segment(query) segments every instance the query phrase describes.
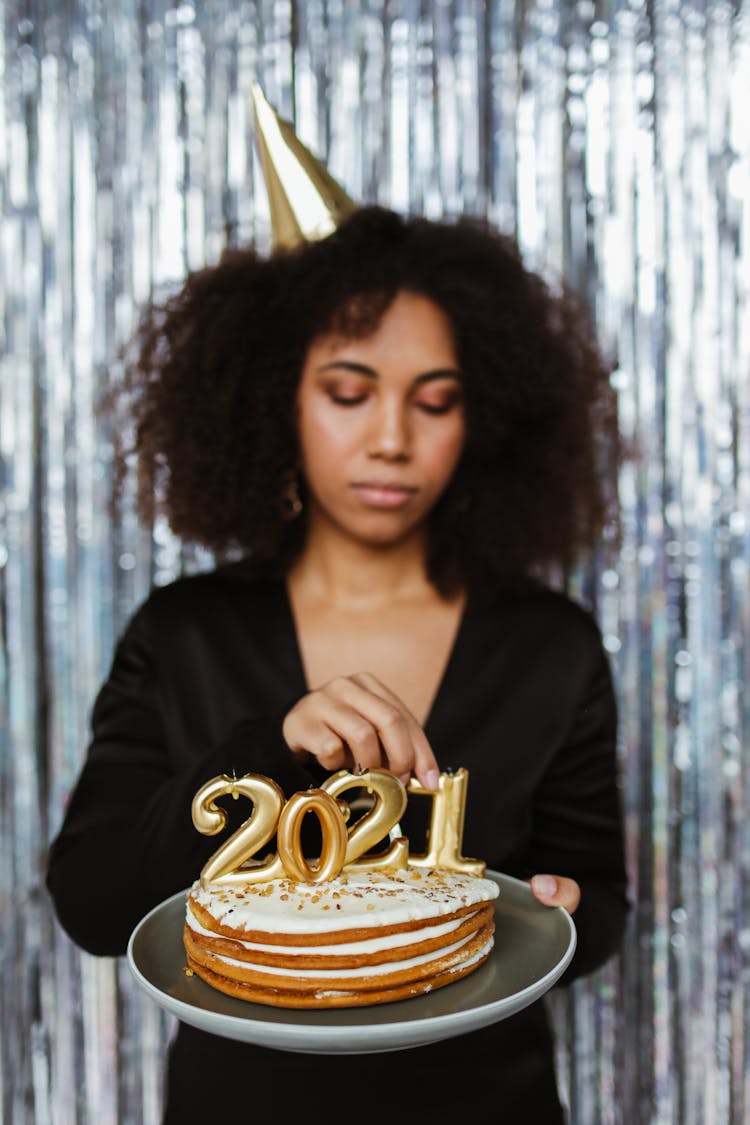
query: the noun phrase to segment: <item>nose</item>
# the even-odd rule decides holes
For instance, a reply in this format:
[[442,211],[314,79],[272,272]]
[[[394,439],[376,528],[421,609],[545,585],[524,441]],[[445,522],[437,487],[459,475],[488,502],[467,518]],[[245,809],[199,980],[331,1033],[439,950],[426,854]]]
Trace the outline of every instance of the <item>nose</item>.
[[411,451],[411,433],[407,409],[401,401],[384,400],[378,403],[372,417],[367,445],[367,452],[370,457],[397,461],[409,458]]

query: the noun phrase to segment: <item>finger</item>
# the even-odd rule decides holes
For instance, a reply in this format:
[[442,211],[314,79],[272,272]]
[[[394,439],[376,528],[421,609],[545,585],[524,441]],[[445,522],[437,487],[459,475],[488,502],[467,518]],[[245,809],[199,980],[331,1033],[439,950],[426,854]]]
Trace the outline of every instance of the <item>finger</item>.
[[[428,739],[422,727],[404,702],[385,685],[370,673],[361,673],[351,678],[356,682],[394,707],[403,720],[410,745],[410,761],[400,760],[398,756],[399,745],[386,739],[385,745],[388,768],[407,784],[412,774],[416,775],[424,787],[430,790],[436,790],[439,782],[439,768]],[[396,733],[400,733],[400,727],[396,727]]]
[[413,772],[424,787],[431,790],[437,789],[439,778],[439,767],[431,746],[423,729],[413,714],[401,699],[371,673],[361,673],[352,677],[355,682],[397,709],[404,719],[409,740],[411,744],[412,759],[409,763],[403,762],[403,768],[399,768],[399,762],[396,757],[389,754],[389,746],[385,747],[388,760],[388,767],[404,781],[408,781],[409,773]]
[[572,915],[580,903],[581,892],[578,883],[571,879],[564,877],[542,874],[534,876],[531,880],[531,889],[537,899],[545,905],[563,907]]
[[377,727],[358,706],[353,706],[341,696],[347,694],[344,685],[334,682],[305,696],[286,717],[283,727],[284,735],[292,749],[304,748],[314,755],[325,768],[334,769],[346,764],[368,769],[380,766],[384,758]]
[[[374,765],[382,765],[397,775],[410,774],[416,758],[415,741],[420,731],[412,716],[397,697],[388,698],[378,690],[381,685],[372,677],[372,683],[367,683],[357,675],[328,686],[372,727],[376,734],[380,751],[380,760],[373,763],[369,758],[356,760],[363,768]],[[356,755],[358,747],[351,746],[352,752]]]
[[334,770],[350,764],[350,757],[341,737],[315,715],[306,715],[304,709],[295,708],[287,714],[282,725],[282,731],[285,741],[294,755],[312,755],[327,769]]

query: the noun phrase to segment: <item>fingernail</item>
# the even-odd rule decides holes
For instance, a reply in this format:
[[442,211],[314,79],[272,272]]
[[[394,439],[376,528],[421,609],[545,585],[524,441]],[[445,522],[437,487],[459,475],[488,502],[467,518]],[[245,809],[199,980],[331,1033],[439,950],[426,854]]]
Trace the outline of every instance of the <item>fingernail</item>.
[[551,897],[557,892],[558,886],[557,881],[554,877],[545,875],[534,876],[532,881],[534,891],[544,897]]
[[400,774],[399,779],[404,785],[408,785],[411,778],[411,771]]
[[427,790],[437,790],[439,785],[439,771],[436,769],[431,769],[426,772],[424,780],[424,785]]

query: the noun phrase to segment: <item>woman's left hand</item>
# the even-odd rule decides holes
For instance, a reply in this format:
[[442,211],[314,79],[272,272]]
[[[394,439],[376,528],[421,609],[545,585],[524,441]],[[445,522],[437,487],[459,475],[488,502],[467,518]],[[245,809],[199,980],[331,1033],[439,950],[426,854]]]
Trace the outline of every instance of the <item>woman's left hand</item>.
[[533,876],[530,882],[532,891],[537,899],[546,906],[562,907],[572,915],[579,905],[581,894],[579,885],[572,879],[564,877],[540,874]]

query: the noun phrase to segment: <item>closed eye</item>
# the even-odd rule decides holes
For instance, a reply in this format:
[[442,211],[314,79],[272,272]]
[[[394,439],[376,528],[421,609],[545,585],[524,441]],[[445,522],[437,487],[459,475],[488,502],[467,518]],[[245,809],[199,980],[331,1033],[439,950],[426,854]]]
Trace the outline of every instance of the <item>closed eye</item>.
[[457,404],[458,400],[453,400],[449,402],[440,404],[433,404],[422,402],[417,402],[417,407],[423,412],[430,415],[443,415],[449,413]]
[[462,400],[462,395],[460,389],[455,389],[457,390],[432,397],[418,397],[414,399],[416,407],[426,414],[433,415],[443,415],[448,413],[458,406],[459,406]]
[[348,406],[355,406],[364,402],[367,396],[365,394],[351,395],[344,395],[329,393],[329,397],[335,404],[347,407]]

